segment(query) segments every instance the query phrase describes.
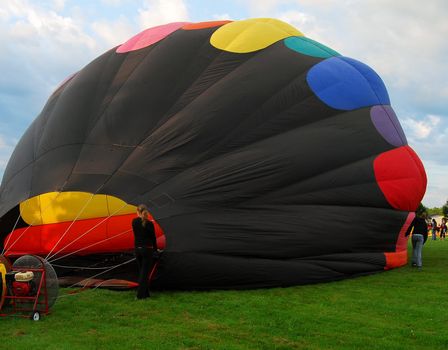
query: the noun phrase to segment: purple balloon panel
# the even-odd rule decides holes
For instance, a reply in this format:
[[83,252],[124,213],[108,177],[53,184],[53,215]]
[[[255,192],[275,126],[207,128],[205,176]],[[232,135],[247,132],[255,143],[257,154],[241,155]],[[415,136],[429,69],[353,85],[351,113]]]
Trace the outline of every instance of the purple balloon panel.
[[385,105],[375,105],[370,110],[371,119],[374,125],[377,130],[389,144],[397,147],[402,146],[407,144],[407,140],[402,128],[394,111],[391,106]]

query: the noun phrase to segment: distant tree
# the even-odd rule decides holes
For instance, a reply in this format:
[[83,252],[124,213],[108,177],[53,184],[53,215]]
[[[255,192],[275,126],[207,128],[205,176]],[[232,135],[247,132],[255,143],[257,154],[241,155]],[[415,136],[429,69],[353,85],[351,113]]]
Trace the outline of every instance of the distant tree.
[[445,204],[444,206],[443,204],[442,211],[443,215],[446,217],[448,217],[448,199]]
[[428,214],[428,208],[423,205],[423,203],[420,203],[416,211],[416,214],[420,216],[423,214],[429,215]]
[[443,215],[442,208],[434,207],[432,208],[428,208],[427,211],[428,215],[432,216],[437,215]]

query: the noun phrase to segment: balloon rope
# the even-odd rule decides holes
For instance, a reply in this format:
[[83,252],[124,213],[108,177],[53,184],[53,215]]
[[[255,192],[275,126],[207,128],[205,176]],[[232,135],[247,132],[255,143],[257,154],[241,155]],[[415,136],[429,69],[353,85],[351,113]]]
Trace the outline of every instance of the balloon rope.
[[[28,230],[29,228],[33,226],[37,219],[36,220],[36,216],[31,223],[29,225],[19,236],[4,252],[4,254],[7,254],[10,249],[19,241]],[[59,196],[61,193],[62,192],[57,192],[57,194],[44,209],[44,210],[39,211],[42,213],[50,207],[53,203]]]
[[[20,219],[21,215],[20,208],[20,203],[19,205],[19,213],[16,221],[11,231],[8,236],[8,239],[6,241],[2,250],[2,253],[0,255],[4,255],[6,247],[8,244],[17,225]],[[26,205],[28,206],[29,205],[29,201],[26,201]]]
[[45,260],[48,260],[49,257],[56,247],[62,240],[66,235],[79,217],[84,211],[88,205],[92,200],[95,195],[98,191],[99,189],[94,193],[93,193],[80,210],[77,215],[61,236],[59,239],[49,252],[45,258]]
[[92,280],[92,279],[110,271],[119,267],[127,264],[135,260],[137,258],[131,258],[131,259],[124,262],[111,267],[111,268],[108,269],[99,273],[87,278],[75,283],[68,287],[66,288],[72,288],[86,281]]
[[[71,241],[66,245],[60,249],[59,248],[59,252],[63,251],[64,250],[71,245],[86,235],[100,225],[106,221],[111,217],[120,211],[128,205],[126,202],[125,204],[107,217],[106,217],[101,221],[85,232],[81,235],[79,236],[75,239]],[[56,252],[49,256],[47,254],[47,260],[50,260],[58,254],[58,252]]]
[[[102,285],[109,281],[113,280],[115,279],[106,279],[108,280],[104,280],[96,285],[94,288],[91,288],[94,290],[98,288]],[[120,286],[119,284],[116,286]],[[112,286],[114,285],[110,285],[108,286]]]
[[127,233],[131,231],[131,229],[127,229],[129,230],[124,231],[112,236],[102,240],[94,243],[90,245],[83,247],[75,251],[56,258],[54,259],[50,258],[49,262],[53,263],[54,262],[72,255],[89,248],[96,245],[107,241],[115,238],[122,235]]
[[69,269],[88,270],[102,270],[110,268],[111,266],[98,267],[82,266],[65,265],[55,264],[50,264],[55,267]]

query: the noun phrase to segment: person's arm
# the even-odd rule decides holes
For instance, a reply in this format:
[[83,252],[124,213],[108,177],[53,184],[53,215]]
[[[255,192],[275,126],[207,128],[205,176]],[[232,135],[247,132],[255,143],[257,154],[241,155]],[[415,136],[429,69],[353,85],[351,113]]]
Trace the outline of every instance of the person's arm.
[[425,229],[424,229],[422,234],[424,238],[424,242],[422,243],[426,243],[428,236],[428,232],[429,232],[426,220],[425,223]]
[[149,230],[150,228],[150,237],[154,251],[156,251],[158,250],[157,241],[155,233],[155,229],[154,225],[152,221],[148,221],[148,225],[150,225]]

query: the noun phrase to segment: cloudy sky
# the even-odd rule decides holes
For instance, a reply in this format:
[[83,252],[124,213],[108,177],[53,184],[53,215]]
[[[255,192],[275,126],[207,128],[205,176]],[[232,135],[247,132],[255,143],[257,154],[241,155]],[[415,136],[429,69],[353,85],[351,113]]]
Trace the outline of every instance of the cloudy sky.
[[0,0],[0,179],[12,150],[27,127],[40,111],[49,95],[61,81],[84,66],[104,51],[123,42],[136,33],[151,26],[176,21],[203,21],[217,19],[243,19],[253,17],[274,17],[292,24],[307,36],[331,47],[342,54],[362,61],[376,70],[386,83],[393,106],[402,124],[410,144],[423,160],[428,176],[428,190],[423,202],[428,207],[441,206],[448,198],[448,46],[448,1],[443,0],[303,0],[103,0]]

